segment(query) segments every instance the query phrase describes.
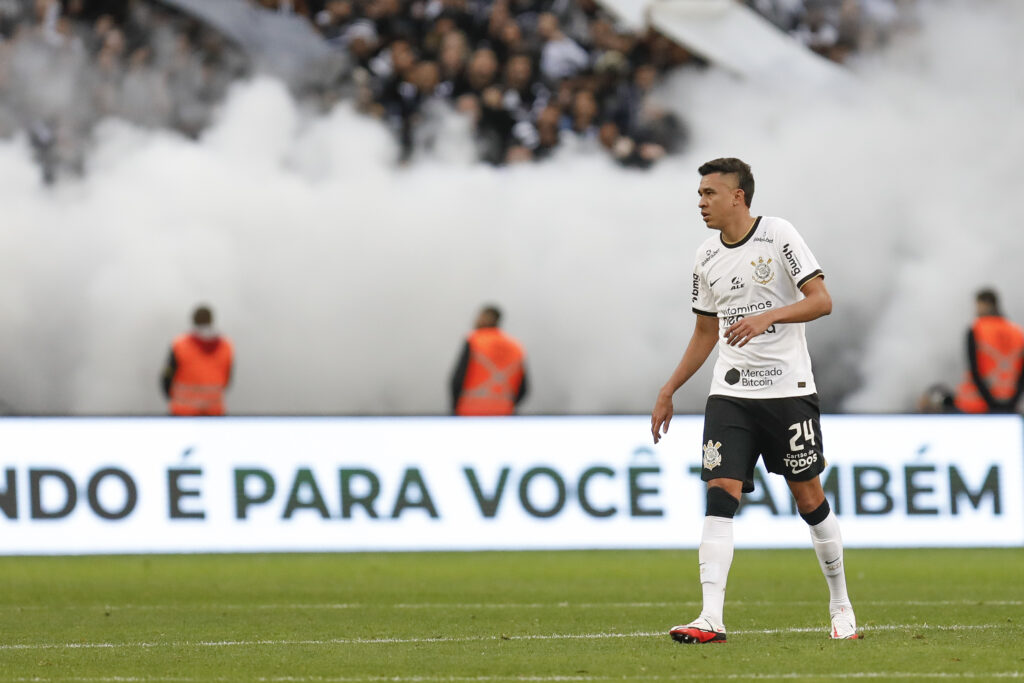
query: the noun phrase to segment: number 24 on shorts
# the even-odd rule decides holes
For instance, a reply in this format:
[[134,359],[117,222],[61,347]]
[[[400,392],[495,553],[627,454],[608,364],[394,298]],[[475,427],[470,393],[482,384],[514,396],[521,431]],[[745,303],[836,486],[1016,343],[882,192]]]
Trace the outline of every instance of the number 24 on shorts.
[[789,426],[788,430],[795,433],[791,438],[789,443],[791,451],[800,451],[804,450],[804,445],[798,442],[802,440],[812,445],[816,445],[815,437],[812,420],[808,419],[801,422],[795,423]]

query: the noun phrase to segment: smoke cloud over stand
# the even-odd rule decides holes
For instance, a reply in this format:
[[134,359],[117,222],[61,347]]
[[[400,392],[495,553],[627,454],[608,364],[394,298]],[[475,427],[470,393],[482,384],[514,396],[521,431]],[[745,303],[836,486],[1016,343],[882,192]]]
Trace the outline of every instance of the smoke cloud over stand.
[[[684,73],[663,86],[662,99],[690,122],[694,145],[648,172],[620,170],[599,149],[569,148],[549,163],[499,169],[471,163],[464,122],[450,115],[437,146],[407,167],[395,168],[397,148],[385,129],[343,105],[320,118],[303,112],[275,80],[257,79],[236,88],[211,127],[198,142],[109,120],[100,127],[84,179],[45,188],[23,137],[0,142],[0,197],[5,213],[0,242],[4,263],[0,296],[0,401],[18,413],[139,414],[164,412],[157,379],[172,337],[186,328],[193,304],[207,301],[237,348],[236,374],[228,404],[232,414],[435,414],[447,412],[446,378],[479,304],[496,301],[506,312],[505,327],[526,345],[533,389],[525,413],[644,413],[681,354],[693,326],[688,287],[694,250],[707,234],[696,209],[697,165],[714,156],[740,156],[752,164],[757,180],[754,213],[785,216],[800,229],[826,271],[834,314],[807,326],[820,392],[826,410],[901,411],[933,381],[955,382],[962,370],[963,338],[978,286],[996,286],[1011,317],[1024,321],[1020,260],[1024,237],[1012,218],[1024,177],[1024,131],[1018,121],[1024,98],[1020,36],[1024,6],[1005,0],[988,3],[951,2],[925,9],[923,31],[853,65],[853,82],[815,93],[738,81],[714,71]],[[710,363],[677,396],[677,410],[699,413],[706,395]]]

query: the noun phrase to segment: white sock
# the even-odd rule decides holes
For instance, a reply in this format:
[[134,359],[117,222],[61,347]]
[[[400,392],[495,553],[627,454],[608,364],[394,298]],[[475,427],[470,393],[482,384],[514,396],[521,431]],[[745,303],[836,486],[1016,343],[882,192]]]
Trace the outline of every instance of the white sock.
[[726,584],[734,552],[733,529],[733,518],[705,516],[701,543],[699,547],[699,558],[700,578],[703,595],[703,608],[700,615],[705,617],[717,628],[724,628],[723,614]]
[[843,556],[843,548],[839,525],[834,512],[830,511],[827,517],[817,525],[809,526],[813,546],[830,592],[830,609],[843,605],[849,605],[849,598],[847,592]]

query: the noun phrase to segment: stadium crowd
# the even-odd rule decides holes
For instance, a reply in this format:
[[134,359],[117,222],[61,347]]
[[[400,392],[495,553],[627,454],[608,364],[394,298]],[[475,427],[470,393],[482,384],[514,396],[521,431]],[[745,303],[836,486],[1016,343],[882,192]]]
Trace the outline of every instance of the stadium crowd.
[[844,62],[850,54],[861,50],[874,48],[886,42],[893,33],[910,28],[916,24],[916,0],[745,0],[746,4],[811,50],[836,62]]
[[621,31],[594,0],[497,0],[485,5],[462,0],[416,0],[404,7],[398,0],[331,0],[313,19],[328,40],[346,49],[354,61],[359,103],[362,109],[386,121],[399,135],[405,157],[415,149],[416,127],[433,101],[445,101],[472,120],[480,159],[497,164],[544,158],[569,141],[607,148],[623,164],[645,166],[685,143],[685,128],[675,115],[653,104],[648,96],[659,75],[694,60],[683,48],[655,32],[640,36]]
[[[353,67],[315,95],[324,107],[345,97],[354,98],[361,110],[384,121],[398,136],[404,161],[429,142],[427,121],[442,107],[452,108],[471,120],[479,158],[493,165],[543,159],[565,146],[602,148],[624,166],[646,167],[686,145],[686,124],[651,97],[660,79],[674,69],[703,62],[654,29],[638,34],[625,30],[597,0],[248,0],[265,10],[304,17],[329,45],[348,56]],[[82,171],[91,132],[98,121],[114,115],[144,126],[171,128],[193,137],[203,130],[229,85],[252,69],[246,52],[214,29],[159,0],[0,0],[0,138],[27,130],[47,179]],[[813,50],[839,62],[865,45],[874,46],[905,23],[915,0],[741,0]]]
[[[361,109],[388,122],[398,135],[406,158],[416,149],[416,123],[425,117],[433,100],[445,100],[473,121],[480,159],[496,164],[547,158],[559,145],[580,143],[604,147],[621,165],[645,167],[686,144],[687,131],[680,118],[657,104],[650,95],[659,79],[676,67],[702,65],[702,61],[654,29],[638,34],[625,29],[595,0],[287,0],[251,0],[271,10],[303,14],[333,44],[347,51],[355,61]],[[862,46],[876,45],[907,22],[913,0],[741,0],[810,49],[839,63]]]
[[119,117],[147,127],[173,129],[190,136],[197,136],[209,122],[214,107],[221,101],[231,83],[247,71],[248,60],[241,50],[205,24],[157,3],[128,0],[0,0],[0,137],[9,137],[19,131],[27,131],[46,180],[82,172],[89,140],[95,125],[104,118]]

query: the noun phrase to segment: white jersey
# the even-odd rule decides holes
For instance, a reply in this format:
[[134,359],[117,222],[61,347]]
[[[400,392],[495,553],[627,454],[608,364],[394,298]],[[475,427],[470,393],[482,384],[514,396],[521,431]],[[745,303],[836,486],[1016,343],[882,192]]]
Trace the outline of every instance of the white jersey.
[[[699,315],[716,316],[719,320],[719,336],[738,319],[795,303],[803,298],[799,287],[822,273],[815,258],[791,223],[778,217],[759,217],[743,240],[733,245],[724,244],[719,232],[706,240],[697,251],[693,275],[692,301],[693,311]],[[740,347],[720,342],[710,394],[752,398],[774,398],[808,395],[816,392],[805,336],[804,323],[778,323]]]

